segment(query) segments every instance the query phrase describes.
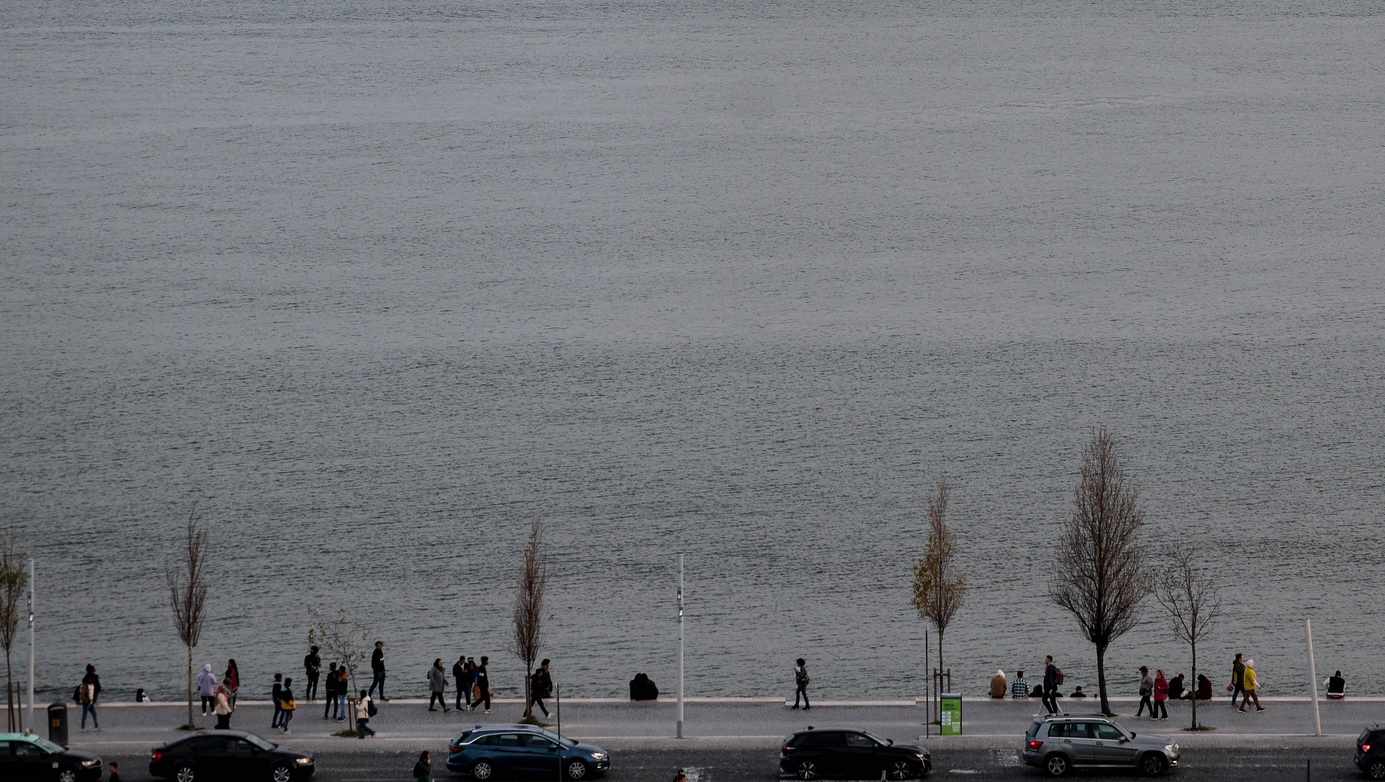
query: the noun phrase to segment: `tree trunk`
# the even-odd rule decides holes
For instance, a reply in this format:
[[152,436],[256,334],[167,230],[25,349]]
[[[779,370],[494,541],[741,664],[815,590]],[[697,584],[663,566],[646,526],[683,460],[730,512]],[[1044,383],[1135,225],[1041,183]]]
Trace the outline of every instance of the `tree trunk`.
[[193,717],[192,684],[192,649],[191,645],[186,645],[186,688],[187,710],[187,726],[190,731],[194,726]]
[[13,732],[16,728],[15,724],[16,712],[14,701],[14,695],[15,689],[12,685],[12,665],[10,651],[6,649],[6,671],[7,693],[7,715],[8,729]]
[[532,718],[532,695],[531,691],[532,683],[532,659],[526,657],[525,661],[526,667],[525,685],[524,689],[525,695],[525,704],[523,714],[523,719],[528,719]]
[[944,629],[940,626],[938,629],[938,644],[939,650],[938,655],[939,663],[938,667],[939,675],[939,684],[941,690],[941,677],[945,669],[943,659],[943,645]]
[[1097,649],[1098,685],[1101,704],[1102,714],[1109,717],[1115,716],[1110,708],[1107,691],[1106,676],[1104,666],[1104,657],[1106,649],[1104,645],[1098,644]]
[[[1198,673],[1197,664],[1196,641],[1192,641],[1191,645],[1192,663],[1191,674],[1196,689],[1197,677]],[[1193,695],[1191,709],[1191,730],[1195,731],[1198,729],[1197,714],[1197,693],[1195,689]]]

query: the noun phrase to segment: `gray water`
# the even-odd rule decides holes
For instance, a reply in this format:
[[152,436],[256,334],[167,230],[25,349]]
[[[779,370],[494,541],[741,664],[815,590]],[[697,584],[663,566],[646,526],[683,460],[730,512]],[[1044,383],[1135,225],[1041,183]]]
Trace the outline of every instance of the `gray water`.
[[[1303,619],[1313,618],[1321,674],[1340,667],[1358,692],[1382,681],[1385,331],[1385,21],[1377,4],[496,3],[426,2],[209,3],[3,0],[0,4],[0,426],[2,514],[39,557],[40,686],[70,688],[88,660],[122,698],[139,685],[171,698],[182,666],[161,577],[193,503],[213,534],[211,615],[196,661],[238,659],[253,691],[274,670],[296,671],[311,616],[345,606],[386,643],[397,689],[419,690],[431,658],[489,654],[501,689],[522,686],[506,639],[520,544],[531,519],[547,523],[552,568],[546,643],[568,695],[619,695],[635,670],[676,686],[676,554],[687,554],[689,692],[700,695],[789,692],[791,658],[807,656],[819,698],[921,692],[924,625],[909,603],[910,565],[923,547],[923,507],[934,480],[949,478],[968,596],[944,649],[962,690],[977,693],[996,667],[1036,669],[1051,651],[1074,684],[1095,682],[1092,648],[1045,595],[1083,444],[1096,424],[1111,426],[1142,494],[1156,570],[1173,548],[1192,548],[1223,576],[1227,614],[1201,652],[1222,680],[1234,650],[1256,657],[1269,695],[1306,688]],[[1187,671],[1187,656],[1154,602],[1108,658],[1118,689],[1132,693],[1137,664]]]

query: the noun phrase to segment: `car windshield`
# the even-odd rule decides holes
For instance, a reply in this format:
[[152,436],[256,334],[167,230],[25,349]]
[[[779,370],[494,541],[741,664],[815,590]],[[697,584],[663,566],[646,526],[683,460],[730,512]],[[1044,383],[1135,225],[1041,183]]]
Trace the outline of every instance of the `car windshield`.
[[270,750],[275,749],[276,745],[254,734],[245,734],[244,739],[256,747],[262,750]]
[[60,753],[64,752],[63,748],[56,744],[43,738],[35,737],[31,742],[48,753]]
[[578,742],[572,739],[544,729],[540,732],[545,736],[562,745],[569,748],[575,746]]
[[1030,726],[1026,733],[1026,739],[1034,739],[1043,723],[1039,721],[1034,721]]

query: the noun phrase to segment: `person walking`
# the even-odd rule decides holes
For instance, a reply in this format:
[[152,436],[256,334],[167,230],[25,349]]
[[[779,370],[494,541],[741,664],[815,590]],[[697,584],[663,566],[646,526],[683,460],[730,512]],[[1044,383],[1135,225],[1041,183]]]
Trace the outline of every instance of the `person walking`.
[[321,659],[318,646],[313,645],[304,659],[305,678],[306,682],[304,692],[305,700],[311,701],[317,697],[319,679],[321,670]]
[[196,678],[196,682],[201,700],[201,714],[205,717],[213,707],[218,682],[210,663],[206,663]]
[[338,679],[336,692],[339,707],[336,718],[339,721],[344,721],[350,717],[349,711],[348,696],[350,688],[350,677],[347,665],[343,664],[338,667],[337,674]]
[[1231,707],[1237,708],[1237,697],[1242,695],[1242,701],[1244,704],[1244,696],[1243,679],[1245,666],[1242,660],[1243,655],[1240,653],[1236,653],[1233,660],[1232,673],[1232,677],[1230,687],[1232,693],[1231,698]]
[[473,692],[476,666],[474,658],[467,657],[463,665],[463,670],[462,677],[459,681],[459,692],[463,695],[465,707],[469,709],[473,701]]
[[1151,716],[1155,719],[1168,719],[1166,704],[1169,697],[1169,684],[1162,669],[1156,669],[1156,674],[1153,684],[1153,691],[1154,705],[1151,711]]
[[378,686],[381,701],[389,701],[385,694],[385,687],[386,669],[384,660],[383,641],[376,641],[371,658],[371,663],[373,678],[368,692],[373,696]]
[[94,729],[99,730],[96,707],[101,691],[100,679],[93,664],[88,664],[78,689],[78,697],[81,707],[81,728],[85,730],[87,717],[90,715]]
[[429,751],[423,750],[413,769],[413,777],[416,782],[432,782],[431,765],[431,759]]
[[289,724],[297,707],[297,704],[291,688],[292,678],[284,678],[280,701],[280,708],[282,715],[280,719],[280,726],[285,734],[289,733]]
[[796,710],[800,708],[800,697],[803,703],[803,708],[806,710],[811,708],[807,690],[810,678],[806,669],[806,662],[804,658],[796,658],[794,670],[795,690],[795,701],[792,709]]
[[1260,703],[1258,696],[1259,683],[1255,660],[1251,659],[1246,662],[1243,673],[1243,689],[1244,693],[1239,711],[1244,712],[1247,704],[1253,700],[1257,711],[1265,711],[1264,707]]
[[337,662],[331,661],[325,679],[323,688],[324,698],[324,707],[323,720],[330,719],[335,716],[332,711],[337,707],[337,687],[338,683]]
[[436,711],[433,704],[436,701],[445,714],[448,710],[445,703],[445,689],[447,685],[446,672],[441,658],[438,657],[425,675],[430,688],[430,700],[428,706],[428,711]]
[[107,782],[120,782],[121,779],[119,763],[116,761],[111,761],[109,765],[109,776]]
[[273,685],[271,694],[273,706],[273,712],[271,724],[271,729],[276,729],[280,727],[283,712],[282,707],[283,679],[282,673],[276,672],[273,676]]
[[230,704],[233,710],[237,700],[239,685],[239,677],[238,666],[235,659],[228,659],[227,666],[222,678],[222,685],[227,689]]
[[1141,677],[1139,687],[1139,694],[1141,698],[1137,712],[1134,716],[1139,718],[1147,708],[1151,719],[1154,715],[1154,709],[1151,699],[1153,692],[1154,682],[1146,666],[1140,666],[1139,671]]
[[476,689],[474,701],[471,707],[473,711],[484,704],[484,713],[490,713],[491,703],[490,684],[488,674],[488,656],[483,655],[475,671],[474,685]]
[[369,721],[374,715],[377,709],[367,690],[360,690],[360,700],[356,705],[355,714],[358,737],[362,739],[375,735],[375,731],[369,727]]
[[1042,696],[1041,701],[1049,714],[1058,714],[1057,698],[1060,674],[1059,670],[1055,664],[1051,655],[1046,655],[1045,660],[1045,667],[1042,685]]
[[550,669],[551,659],[545,658],[538,669],[532,674],[530,684],[530,693],[531,701],[530,706],[531,716],[533,706],[537,706],[543,713],[546,718],[549,714],[544,703],[544,699],[551,698],[553,689],[553,682]]
[[464,692],[466,685],[465,656],[459,656],[458,660],[454,663],[451,669],[455,686],[454,708],[461,711],[463,707]]
[[230,720],[233,710],[230,693],[224,682],[217,687],[214,699],[214,713],[216,717],[215,728],[221,730],[230,729]]

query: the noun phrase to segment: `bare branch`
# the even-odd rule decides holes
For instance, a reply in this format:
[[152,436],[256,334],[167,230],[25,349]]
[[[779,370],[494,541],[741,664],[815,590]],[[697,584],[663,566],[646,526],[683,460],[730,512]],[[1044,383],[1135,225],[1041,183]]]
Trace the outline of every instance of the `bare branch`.
[[535,519],[531,525],[529,536],[523,552],[517,592],[513,609],[513,631],[512,650],[526,665],[526,702],[524,714],[527,718],[531,713],[531,700],[529,696],[530,677],[535,661],[538,657],[542,639],[542,609],[547,576],[547,569],[543,549],[543,523]]
[[167,566],[165,574],[176,630],[186,650],[188,725],[192,726],[192,650],[198,645],[203,624],[208,587],[206,579],[207,531],[198,525],[195,504],[186,521],[184,546],[180,558]]

